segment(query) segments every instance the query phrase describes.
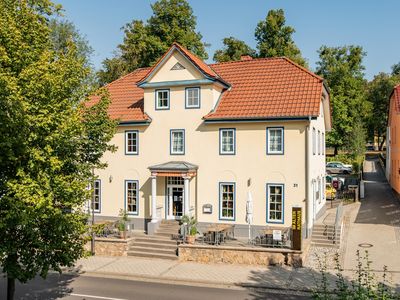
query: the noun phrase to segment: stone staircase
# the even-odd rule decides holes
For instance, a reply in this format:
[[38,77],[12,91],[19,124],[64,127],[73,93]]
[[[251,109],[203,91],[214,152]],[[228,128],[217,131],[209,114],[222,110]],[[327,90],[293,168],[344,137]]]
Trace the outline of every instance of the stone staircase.
[[339,248],[340,246],[340,237],[341,231],[339,227],[334,235],[334,231],[335,231],[334,225],[328,224],[329,225],[321,224],[315,224],[313,230],[311,238],[311,243],[314,247],[335,248]]
[[131,244],[128,251],[128,256],[144,257],[149,258],[157,258],[174,260],[178,260],[177,251],[177,241],[172,240],[172,235],[176,235],[179,231],[179,222],[172,220],[162,220],[160,225],[155,235],[144,235],[136,238]]

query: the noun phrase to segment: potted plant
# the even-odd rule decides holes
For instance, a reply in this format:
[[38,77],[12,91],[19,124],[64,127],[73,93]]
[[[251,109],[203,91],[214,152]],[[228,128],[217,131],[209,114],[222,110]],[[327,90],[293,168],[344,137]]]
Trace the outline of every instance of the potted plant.
[[186,242],[189,244],[194,244],[196,236],[197,232],[198,234],[197,225],[197,220],[192,216],[188,216],[186,215],[182,217],[182,222],[185,226],[187,228],[186,233]]
[[120,234],[120,238],[122,239],[126,239],[126,230],[127,226],[126,222],[128,221],[128,217],[126,211],[122,209],[121,208],[119,215],[121,219],[118,221],[118,225],[117,226]]

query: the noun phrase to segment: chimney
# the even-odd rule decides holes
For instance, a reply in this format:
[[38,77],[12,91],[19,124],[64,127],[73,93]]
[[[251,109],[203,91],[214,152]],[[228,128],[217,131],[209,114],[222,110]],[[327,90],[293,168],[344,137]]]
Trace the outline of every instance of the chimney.
[[254,59],[250,56],[248,55],[242,55],[240,58],[241,61],[246,61]]

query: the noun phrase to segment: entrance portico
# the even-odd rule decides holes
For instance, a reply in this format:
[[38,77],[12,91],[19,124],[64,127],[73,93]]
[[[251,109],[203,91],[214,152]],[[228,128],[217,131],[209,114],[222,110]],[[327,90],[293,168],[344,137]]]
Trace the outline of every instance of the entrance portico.
[[185,215],[189,215],[190,211],[189,182],[197,173],[198,166],[187,162],[179,161],[172,161],[165,163],[149,167],[151,174],[151,216],[152,218],[151,223],[158,223],[162,217],[157,211],[156,197],[157,193],[157,178],[162,177],[166,178],[166,199],[164,207],[166,219],[180,219],[181,216]]

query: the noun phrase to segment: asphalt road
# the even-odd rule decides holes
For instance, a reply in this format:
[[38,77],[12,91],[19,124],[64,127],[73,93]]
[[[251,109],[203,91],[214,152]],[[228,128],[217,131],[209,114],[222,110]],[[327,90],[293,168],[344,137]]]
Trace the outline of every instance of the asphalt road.
[[[17,284],[15,300],[20,299],[28,300],[49,299],[88,300],[122,300],[141,299],[152,300],[161,299],[172,300],[188,299],[192,300],[203,299],[209,300],[216,299],[222,300],[227,299],[231,300],[242,299],[254,300],[269,299],[310,299],[310,297],[300,293],[271,290],[233,287],[231,288],[219,288],[170,284],[150,282],[136,281],[121,279],[85,276],[67,275],[50,274],[46,280],[39,278],[35,279],[26,284]],[[0,278],[0,299],[6,299],[6,279]]]

